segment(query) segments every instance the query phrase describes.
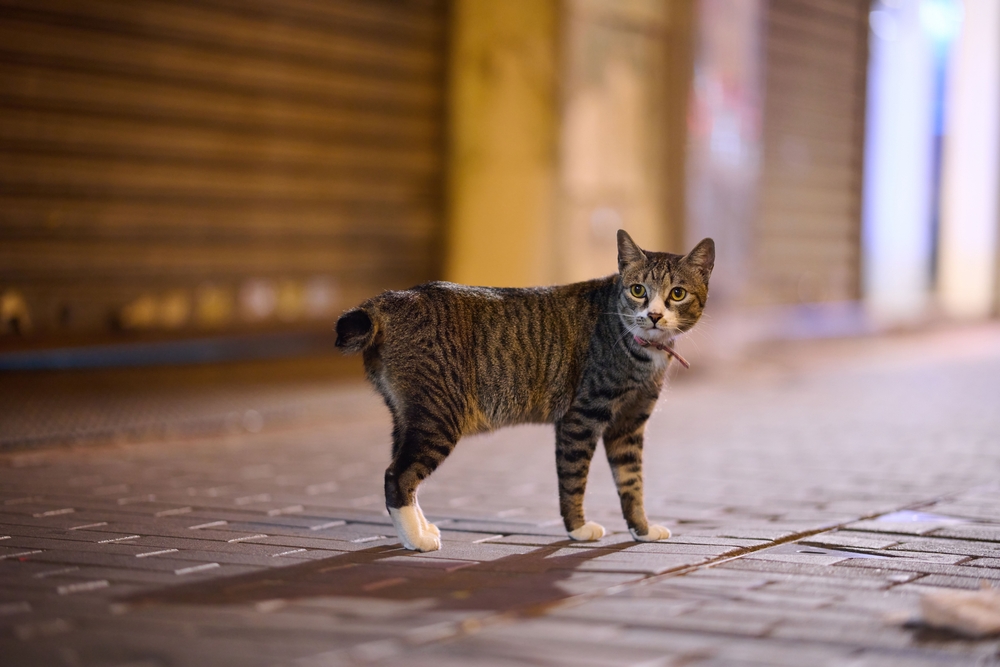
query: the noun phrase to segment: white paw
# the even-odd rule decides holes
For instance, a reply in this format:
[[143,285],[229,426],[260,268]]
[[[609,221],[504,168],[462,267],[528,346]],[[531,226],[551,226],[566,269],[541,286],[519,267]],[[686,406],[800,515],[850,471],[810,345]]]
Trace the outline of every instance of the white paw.
[[569,536],[574,540],[581,541],[591,541],[599,539],[605,535],[605,529],[599,524],[588,521],[581,527],[569,532]]
[[401,542],[405,548],[423,552],[438,550],[442,546],[438,530],[431,524],[427,523],[419,509],[411,505],[396,509],[390,508],[389,513]]
[[650,525],[646,535],[639,535],[632,529],[629,530],[635,540],[645,542],[652,542],[667,539],[671,537],[671,533],[668,528],[658,525]]

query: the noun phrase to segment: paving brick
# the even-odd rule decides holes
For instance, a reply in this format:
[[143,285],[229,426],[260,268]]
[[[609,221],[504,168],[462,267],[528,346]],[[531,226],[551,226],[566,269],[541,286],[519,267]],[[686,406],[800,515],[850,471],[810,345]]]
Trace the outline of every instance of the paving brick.
[[799,553],[771,553],[767,550],[745,555],[744,559],[748,561],[768,561],[788,563],[800,563],[814,565],[832,565],[848,559],[848,556],[838,555]]
[[[87,565],[103,567],[127,568],[141,570],[166,571],[173,571],[190,567],[193,563],[166,557],[138,559],[128,555],[110,554],[64,550],[47,550],[27,557],[34,562],[64,565]],[[231,565],[226,564],[216,575],[229,574],[238,574],[259,569],[259,567]]]
[[934,531],[933,535],[937,537],[954,538],[966,540],[973,540],[996,543],[1000,542],[1000,525],[962,524],[963,525],[951,526]]
[[535,546],[546,546],[556,544],[566,546],[570,546],[570,541],[566,536],[510,534],[511,535],[502,535],[499,539],[490,540],[491,542],[503,544],[519,544]]
[[736,613],[700,613],[698,603],[628,598],[619,600],[603,599],[572,607],[555,610],[551,616],[560,619],[581,619],[594,620],[614,618],[616,623],[635,627],[660,628],[678,631],[691,631],[748,636],[761,636],[768,632],[774,623],[774,619],[759,619]]
[[769,539],[757,539],[739,538],[715,535],[699,535],[679,532],[671,536],[669,544],[680,544],[722,546],[733,548],[752,548],[766,545],[772,541]]
[[491,561],[518,556],[535,552],[535,548],[527,545],[498,544],[492,541],[481,543],[455,542],[443,543],[441,550],[414,555],[419,558],[428,558],[459,559],[477,561]]
[[945,554],[926,551],[910,551],[902,549],[893,549],[885,552],[888,555],[895,557],[904,558],[942,564],[961,564],[966,565],[971,564],[975,561],[969,556],[961,554]]
[[[488,665],[493,660],[513,660],[522,665],[529,661],[541,664],[566,665],[580,665],[584,667],[612,667],[642,664],[654,664],[657,659],[662,657],[662,653],[654,649],[648,649],[640,645],[607,645],[589,642],[526,638],[517,641],[495,640],[487,636],[474,635],[464,642],[463,650],[459,655],[465,658],[468,664],[480,664],[479,660],[486,660]],[[426,653],[428,657],[437,655],[437,648],[429,648]],[[450,656],[454,651],[447,651]]]
[[838,646],[834,644],[780,641],[769,638],[765,640],[729,642],[720,643],[713,652],[713,657],[707,660],[691,661],[691,664],[700,666],[745,665],[756,667],[799,667],[803,665],[826,665],[849,664],[849,657],[855,652],[853,647]]
[[[715,567],[722,569],[752,571],[762,573],[767,573],[816,576],[831,579],[846,579],[851,581],[853,585],[862,585],[858,580],[868,580],[871,585],[876,587],[889,585],[893,582],[888,578],[899,571],[885,568],[849,568],[844,566],[861,561],[846,560],[836,565],[828,566],[803,563],[790,563],[775,561],[756,561],[744,559],[740,559],[727,562]],[[879,559],[876,563],[881,564],[886,560]]]
[[872,561],[853,560],[841,562],[834,566],[838,568],[862,568],[877,569],[883,571],[893,571],[911,572],[927,574],[939,574],[953,576],[967,576],[1000,581],[1000,570],[992,570],[988,568],[977,568],[958,565],[952,565],[933,563],[903,558]]
[[[446,523],[438,522],[439,528],[446,528],[451,531],[460,531],[480,533],[532,535],[549,536],[566,539],[566,533],[561,521],[556,525],[549,525],[541,526],[536,524],[501,521],[471,520],[456,519]],[[435,522],[432,517],[428,516],[429,521]]]
[[912,633],[908,630],[877,623],[873,623],[871,619],[860,619],[857,623],[840,625],[791,620],[782,622],[774,627],[769,636],[777,639],[829,643],[850,647],[861,645],[882,648],[900,648],[910,646],[913,641]]
[[772,526],[763,525],[753,526],[728,526],[718,532],[719,537],[730,538],[765,540],[777,540],[789,537],[803,530],[816,529],[816,524],[797,524],[790,525],[779,524]]
[[306,537],[269,535],[265,537],[255,537],[247,535],[254,538],[249,541],[255,544],[267,545],[284,549],[291,548],[321,549],[328,551],[346,552],[363,551],[378,546],[399,546],[399,539],[394,535],[382,536],[372,535],[370,539],[363,538],[359,541],[354,542],[324,538],[310,538]]
[[990,582],[986,580],[973,576],[957,576],[949,575],[931,574],[920,578],[916,580],[921,586],[930,586],[971,590],[977,590],[981,588],[983,581]]
[[902,541],[900,538],[878,534],[867,534],[862,532],[844,531],[837,531],[829,533],[823,533],[800,540],[804,544],[810,544],[835,548],[839,547],[869,549],[886,549],[898,544]]
[[907,540],[894,547],[889,548],[890,553],[896,549],[906,550],[911,552],[924,551],[933,553],[952,554],[985,557],[1000,557],[1000,544],[988,543],[977,541],[940,538]]
[[890,651],[892,650],[883,650],[878,652],[867,650],[844,661],[844,666],[871,667],[895,667],[902,664],[911,665],[915,667],[978,667],[983,664],[979,659],[935,652],[931,655],[921,655],[915,651],[909,650]]
[[866,520],[849,524],[843,527],[842,531],[855,531],[863,533],[882,533],[906,536],[918,536],[936,533],[942,529],[943,524],[939,522],[896,522],[873,520]]
[[699,556],[710,558],[715,558],[727,555],[734,555],[742,551],[742,548],[719,545],[712,545],[677,543],[670,541],[651,543],[636,543],[628,547],[628,552],[634,554],[642,553]]

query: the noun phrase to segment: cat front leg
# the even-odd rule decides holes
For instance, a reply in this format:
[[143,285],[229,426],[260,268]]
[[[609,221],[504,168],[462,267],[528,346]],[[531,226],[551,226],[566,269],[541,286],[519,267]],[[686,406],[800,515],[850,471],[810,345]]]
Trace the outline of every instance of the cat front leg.
[[607,456],[619,496],[623,515],[635,540],[646,542],[663,540],[672,536],[668,528],[658,525],[649,525],[644,508],[643,491],[642,460],[643,438],[645,424],[652,406],[652,401],[647,409],[636,410],[619,418],[604,435],[604,443]]
[[584,419],[571,413],[556,425],[556,457],[559,488],[560,511],[567,531],[572,539],[580,541],[591,541],[599,539],[605,535],[605,529],[599,524],[584,520],[583,501],[590,464],[596,447],[597,435],[594,428]]

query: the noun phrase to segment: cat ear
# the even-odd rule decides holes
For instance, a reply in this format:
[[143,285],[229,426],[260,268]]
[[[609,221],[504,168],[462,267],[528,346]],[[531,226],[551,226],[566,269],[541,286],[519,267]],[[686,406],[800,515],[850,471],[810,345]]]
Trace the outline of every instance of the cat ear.
[[621,229],[617,231],[618,259],[619,273],[628,265],[636,262],[646,260],[646,257],[642,250],[638,247],[625,230]]
[[698,269],[706,281],[707,281],[714,267],[715,257],[715,244],[712,238],[705,238],[695,246],[693,250],[685,256],[683,261],[688,264],[692,265]]

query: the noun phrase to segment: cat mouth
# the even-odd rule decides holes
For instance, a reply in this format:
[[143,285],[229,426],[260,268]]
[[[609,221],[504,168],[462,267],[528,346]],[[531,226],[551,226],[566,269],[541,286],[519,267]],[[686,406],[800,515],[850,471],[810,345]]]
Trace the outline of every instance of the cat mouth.
[[650,341],[643,338],[635,334],[633,336],[636,343],[644,347],[654,347],[659,350],[666,352],[670,356],[674,358],[683,366],[689,370],[690,364],[677,352],[673,348],[673,339],[669,340],[666,344]]

